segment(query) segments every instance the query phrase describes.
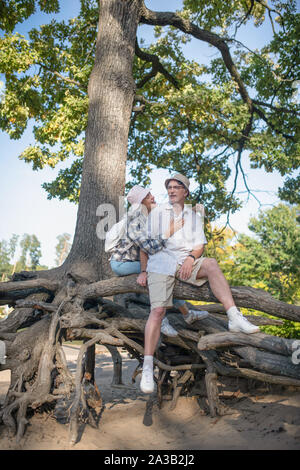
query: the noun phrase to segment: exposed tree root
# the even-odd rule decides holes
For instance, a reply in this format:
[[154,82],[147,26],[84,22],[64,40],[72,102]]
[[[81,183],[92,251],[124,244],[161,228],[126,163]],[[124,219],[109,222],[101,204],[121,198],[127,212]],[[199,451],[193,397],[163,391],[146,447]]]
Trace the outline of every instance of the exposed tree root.
[[[117,347],[127,350],[130,355],[139,361],[133,376],[133,383],[141,369],[143,358],[144,329],[150,306],[146,290],[137,285],[135,275],[87,284],[84,280],[69,274],[63,280],[55,281],[42,278],[12,281],[0,285],[0,299],[9,299],[15,309],[0,325],[0,339],[6,344],[7,358],[6,364],[0,366],[0,370],[11,369],[11,384],[0,413],[0,421],[13,431],[19,441],[25,433],[29,412],[48,406],[54,406],[59,399],[73,399],[68,411],[70,424],[69,438],[72,445],[78,441],[80,422],[96,426],[102,409],[102,399],[94,379],[95,359],[95,344],[105,345],[112,355],[114,370],[112,385],[122,386],[122,359]],[[180,313],[175,309],[168,312],[169,322],[180,332],[177,337],[170,338],[162,335],[154,360],[158,373],[156,403],[160,408],[164,399],[171,399],[170,408],[175,409],[179,395],[192,393],[200,383],[205,392],[209,412],[212,417],[233,412],[221,402],[218,389],[218,382],[221,377],[237,377],[286,386],[300,387],[300,366],[292,362],[293,341],[264,334],[246,335],[228,332],[227,319],[219,305],[214,305],[208,318],[190,326],[185,323]],[[281,303],[259,290],[243,288],[232,288],[233,294],[238,304],[266,312],[281,318],[300,319],[300,307]],[[208,286],[199,288],[177,281],[175,291],[177,297],[216,302]],[[78,357],[75,378],[69,371],[61,343],[63,339],[83,341]],[[114,302],[103,297],[120,293],[128,293]],[[267,322],[266,318],[255,317],[258,324]],[[30,289],[43,289],[35,293]],[[19,300],[23,291],[24,298]]]

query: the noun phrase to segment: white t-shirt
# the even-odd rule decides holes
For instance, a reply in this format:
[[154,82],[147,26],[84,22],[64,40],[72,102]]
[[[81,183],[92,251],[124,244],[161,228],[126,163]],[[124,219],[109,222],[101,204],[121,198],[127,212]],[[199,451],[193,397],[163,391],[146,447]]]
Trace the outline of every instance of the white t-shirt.
[[157,207],[150,212],[148,219],[148,231],[153,239],[158,235],[163,235],[169,227],[172,218],[179,219],[184,217],[184,226],[166,241],[165,247],[161,251],[149,256],[147,267],[147,271],[171,275],[175,275],[177,265],[181,265],[192,250],[197,249],[207,243],[203,228],[203,218],[192,210],[190,206],[185,205],[183,210],[177,217],[174,213],[173,206],[169,203],[165,203]]

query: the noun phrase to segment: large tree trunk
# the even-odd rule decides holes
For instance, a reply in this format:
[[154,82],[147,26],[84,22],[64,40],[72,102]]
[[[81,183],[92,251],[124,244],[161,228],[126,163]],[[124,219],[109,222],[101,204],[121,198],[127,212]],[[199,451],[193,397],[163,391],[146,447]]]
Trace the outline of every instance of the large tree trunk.
[[[135,85],[133,77],[133,65],[137,27],[140,19],[142,0],[99,0],[99,18],[95,60],[88,87],[89,107],[85,143],[85,150],[76,227],[72,247],[69,255],[62,266],[45,272],[27,273],[18,273],[13,277],[14,281],[27,280],[37,284],[32,288],[19,284],[20,288],[9,294],[4,290],[2,301],[14,305],[17,299],[24,298],[28,301],[45,303],[47,313],[51,301],[53,306],[47,314],[48,322],[41,322],[40,327],[43,333],[36,334],[35,323],[43,317],[43,309],[29,308],[17,308],[0,327],[0,340],[5,341],[7,352],[7,364],[0,369],[12,369],[12,382],[0,419],[10,427],[14,428],[15,417],[18,437],[22,436],[25,429],[27,408],[36,408],[47,402],[54,402],[59,396],[60,382],[66,382],[65,393],[69,393],[71,385],[67,379],[68,373],[62,351],[58,343],[62,340],[61,317],[64,313],[82,311],[83,303],[80,298],[74,296],[74,286],[78,283],[88,283],[109,277],[111,273],[104,250],[104,241],[97,232],[97,224],[106,214],[102,209],[105,204],[111,204],[117,219],[119,214],[119,196],[124,196],[128,137],[129,127],[135,93]],[[76,423],[80,406],[86,407],[88,402],[81,403],[81,372],[78,368],[76,379],[76,395],[72,408],[71,429],[71,440],[76,439],[77,429]],[[88,352],[88,359],[85,370],[89,370],[93,360],[92,356],[94,339],[84,345]],[[20,346],[19,341],[24,341],[26,353],[21,359],[20,366],[16,367]],[[26,335],[17,332],[19,328],[29,327]],[[111,338],[111,346],[119,345],[118,340]],[[83,361],[85,351],[79,360]],[[43,374],[38,374],[38,370],[43,370]],[[89,373],[92,382],[93,374]],[[55,381],[53,375],[57,376]]]
[[136,34],[140,14],[141,0],[101,0],[100,6],[95,63],[90,79],[88,89],[89,103],[88,122],[86,131],[85,152],[75,236],[70,253],[64,264],[66,271],[71,267],[72,272],[92,280],[101,279],[108,275],[107,262],[103,248],[103,241],[98,238],[96,228],[99,218],[96,214],[98,206],[105,204],[112,204],[118,215],[119,197],[124,195],[125,183],[125,172],[129,126],[135,92],[135,85],[132,74]]

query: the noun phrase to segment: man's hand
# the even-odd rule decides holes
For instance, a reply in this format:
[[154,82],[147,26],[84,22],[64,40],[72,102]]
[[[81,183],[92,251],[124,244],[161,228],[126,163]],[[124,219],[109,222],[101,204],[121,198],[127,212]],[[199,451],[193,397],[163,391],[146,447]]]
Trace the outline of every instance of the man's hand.
[[137,281],[136,281],[140,286],[145,287],[146,287],[147,283],[147,273],[145,272],[141,272],[137,278]]
[[179,272],[179,277],[183,280],[187,280],[191,275],[194,261],[192,257],[188,256],[183,263]]

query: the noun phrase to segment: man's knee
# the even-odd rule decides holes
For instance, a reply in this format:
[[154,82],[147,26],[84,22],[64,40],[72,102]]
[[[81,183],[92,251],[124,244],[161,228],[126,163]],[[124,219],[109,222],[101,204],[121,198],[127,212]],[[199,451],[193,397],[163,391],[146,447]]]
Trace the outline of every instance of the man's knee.
[[207,272],[207,273],[212,274],[216,272],[216,271],[220,271],[220,268],[218,263],[216,259],[214,258],[206,258],[203,263],[203,264],[205,263],[204,267]]
[[152,309],[150,314],[153,319],[153,320],[161,322],[163,318],[165,313],[165,307],[157,307],[153,309]]

